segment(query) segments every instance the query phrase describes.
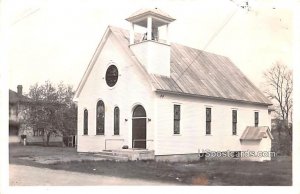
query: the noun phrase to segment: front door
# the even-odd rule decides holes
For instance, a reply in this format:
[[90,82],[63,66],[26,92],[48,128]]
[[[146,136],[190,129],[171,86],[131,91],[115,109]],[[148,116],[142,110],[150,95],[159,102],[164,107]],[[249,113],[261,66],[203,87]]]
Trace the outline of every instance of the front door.
[[146,112],[143,106],[139,105],[134,108],[132,119],[132,147],[135,148],[139,148],[146,149]]

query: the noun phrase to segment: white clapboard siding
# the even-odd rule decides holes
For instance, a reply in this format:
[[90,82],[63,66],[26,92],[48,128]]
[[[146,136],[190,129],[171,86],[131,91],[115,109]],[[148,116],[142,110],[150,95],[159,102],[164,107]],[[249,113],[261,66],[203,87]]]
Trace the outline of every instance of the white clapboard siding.
[[[152,117],[153,101],[154,95],[148,82],[146,77],[144,77],[137,66],[133,64],[128,55],[124,54],[122,49],[115,41],[114,37],[110,35],[107,40],[80,94],[78,102],[78,151],[86,152],[91,151],[91,152],[102,151],[105,147],[105,139],[125,139],[123,145],[127,145],[131,148],[131,135],[132,111],[135,105],[141,104],[145,108],[147,116],[150,118]],[[96,135],[96,105],[98,100],[102,99],[105,105],[105,135]],[[119,73],[120,75],[116,84],[113,88],[109,88],[106,84],[105,77],[106,70],[112,62],[118,67]],[[120,135],[117,136],[113,134],[113,114],[115,105],[120,108]],[[83,135],[83,112],[85,108],[88,110],[88,135]],[[147,123],[147,139],[153,139],[154,130],[152,126],[153,124],[151,121]],[[112,142],[109,142],[110,147],[106,148],[118,148],[112,144]],[[119,141],[115,141],[115,144],[117,144],[121,147]],[[153,147],[153,142],[148,145]]]
[[[155,149],[155,155],[189,154],[209,149],[211,151],[241,151],[240,138],[246,127],[254,125],[254,112],[259,111],[259,126],[270,126],[271,122],[268,110],[267,103],[251,103],[251,101],[233,100],[222,98],[212,100],[207,97],[194,97],[177,94],[170,94],[173,90],[162,92],[154,91],[162,86],[166,87],[171,86],[179,90],[174,82],[165,76],[154,77],[146,72],[145,67],[138,63],[136,58],[128,46],[123,31],[114,28],[110,28],[107,32],[107,37],[102,41],[103,47],[96,51],[97,58],[93,67],[87,76],[81,89],[76,92],[78,103],[78,152],[97,152],[107,149],[121,149],[123,145],[127,145],[132,148],[132,114],[133,110],[136,105],[141,105],[145,108],[147,116],[147,140],[154,140],[147,142],[147,149]],[[96,105],[99,100],[103,100],[105,107],[105,135],[96,135]],[[112,64],[117,65],[119,72],[119,76],[117,84],[111,88],[108,87],[105,80],[105,74],[108,66]],[[175,103],[181,105],[181,118],[180,135],[173,135],[173,116],[174,112],[173,107]],[[113,113],[116,106],[120,108],[120,135],[113,135],[113,121],[114,117]],[[206,117],[206,107],[212,108],[211,136],[205,134]],[[232,110],[237,109],[237,135],[232,135]],[[88,135],[83,135],[83,115],[84,109],[88,109]],[[266,142],[261,144],[260,150],[270,150],[270,142]],[[228,90],[226,95],[231,95]],[[113,140],[110,139],[118,139],[121,141]],[[205,91],[204,87],[199,87]]]
[[[158,94],[158,99],[156,102],[157,109],[156,116],[157,121],[156,136],[156,155],[197,153],[198,149],[203,150],[208,149],[212,151],[225,151],[229,150],[233,151],[237,151],[241,149],[239,139],[247,125],[254,126],[254,112],[259,110],[259,125],[264,126],[270,126],[270,121],[267,109],[267,107],[255,105],[210,100],[204,99],[171,95],[166,95],[161,99]],[[173,135],[173,104],[180,104],[181,108],[180,135]],[[206,112],[206,107],[211,107],[212,111],[211,135],[206,135],[206,120],[205,116]],[[233,108],[237,110],[238,117],[237,126],[237,135],[232,135],[232,112]]]

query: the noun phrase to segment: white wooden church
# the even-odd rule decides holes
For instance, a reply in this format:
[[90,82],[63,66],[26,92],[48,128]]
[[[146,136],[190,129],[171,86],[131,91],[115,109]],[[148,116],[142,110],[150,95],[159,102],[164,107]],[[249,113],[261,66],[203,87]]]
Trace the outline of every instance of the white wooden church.
[[[271,103],[245,76],[227,57],[169,42],[168,31],[169,25],[176,20],[159,9],[141,9],[126,19],[132,25],[129,31],[120,28],[109,26],[106,30],[79,84],[74,99],[78,104],[78,152],[100,152],[104,150],[139,150],[153,150],[155,157],[195,154],[204,150],[219,151],[241,151],[245,150],[270,151],[272,136],[270,132],[271,119],[268,107]],[[146,29],[144,34],[136,32],[136,26],[142,27]],[[267,160],[271,157],[255,158],[254,160]],[[164,32],[165,36],[164,40],[159,35]]]

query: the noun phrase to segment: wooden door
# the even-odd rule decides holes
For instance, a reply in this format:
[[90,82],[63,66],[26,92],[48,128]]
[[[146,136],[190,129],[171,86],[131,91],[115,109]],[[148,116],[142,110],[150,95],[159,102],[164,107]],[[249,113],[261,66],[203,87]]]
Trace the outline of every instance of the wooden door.
[[139,105],[134,108],[132,120],[132,147],[135,148],[139,148],[146,149],[146,113],[144,108],[140,105]]

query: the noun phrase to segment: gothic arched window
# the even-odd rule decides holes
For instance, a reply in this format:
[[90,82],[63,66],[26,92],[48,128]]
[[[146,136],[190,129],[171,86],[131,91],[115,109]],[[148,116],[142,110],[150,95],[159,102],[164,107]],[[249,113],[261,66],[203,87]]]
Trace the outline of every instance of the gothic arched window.
[[84,135],[88,135],[88,111],[86,108],[84,111]]
[[96,111],[96,135],[104,135],[105,127],[105,108],[104,104],[102,100],[101,100],[97,102]]
[[120,129],[120,112],[119,107],[115,107],[114,110],[114,135],[119,135]]

